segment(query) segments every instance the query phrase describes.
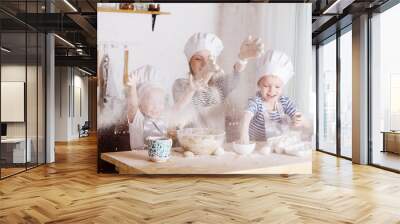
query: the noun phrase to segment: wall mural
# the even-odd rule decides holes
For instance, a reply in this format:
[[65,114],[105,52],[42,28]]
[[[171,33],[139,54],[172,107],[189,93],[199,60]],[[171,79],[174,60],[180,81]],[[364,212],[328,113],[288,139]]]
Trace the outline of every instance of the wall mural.
[[223,3],[193,4],[98,3],[98,167],[100,172],[116,171],[123,174],[311,174],[311,152],[314,145],[314,134],[313,121],[315,108],[311,56],[311,4],[267,4],[263,3],[243,4]]

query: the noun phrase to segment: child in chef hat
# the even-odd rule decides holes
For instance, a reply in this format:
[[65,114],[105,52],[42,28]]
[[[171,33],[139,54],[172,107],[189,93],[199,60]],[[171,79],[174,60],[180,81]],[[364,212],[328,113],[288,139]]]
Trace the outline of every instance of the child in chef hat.
[[139,68],[130,74],[128,85],[129,86],[128,101],[128,111],[127,115],[129,127],[131,149],[140,149],[144,148],[145,138],[152,136],[164,136],[167,130],[167,126],[164,117],[166,114],[166,109],[167,96],[165,91],[162,87],[160,77],[152,66],[146,65]]
[[293,66],[291,60],[285,53],[275,50],[269,50],[262,56],[261,56],[257,62],[256,74],[258,91],[255,97],[250,98],[242,120],[240,140],[243,143],[248,143],[250,139],[257,141],[264,141],[268,138],[273,137],[277,135],[277,126],[280,126],[285,123],[298,127],[303,125],[303,116],[298,112],[294,102],[289,97],[282,95],[285,84],[291,79],[294,74]]

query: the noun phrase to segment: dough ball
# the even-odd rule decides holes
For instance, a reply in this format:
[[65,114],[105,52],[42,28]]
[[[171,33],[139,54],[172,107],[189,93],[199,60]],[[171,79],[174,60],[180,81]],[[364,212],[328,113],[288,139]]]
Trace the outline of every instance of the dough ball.
[[223,148],[221,147],[219,147],[213,154],[217,156],[223,155],[225,152]]
[[184,154],[185,157],[193,157],[194,155],[194,153],[190,151],[185,151]]

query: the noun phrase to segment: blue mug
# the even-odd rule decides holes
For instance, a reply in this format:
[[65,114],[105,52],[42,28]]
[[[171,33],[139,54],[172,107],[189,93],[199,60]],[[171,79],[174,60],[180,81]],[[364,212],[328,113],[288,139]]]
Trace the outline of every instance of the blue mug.
[[172,143],[172,139],[164,137],[149,137],[145,140],[147,140],[147,144],[148,154],[151,160],[157,162],[164,162],[168,160],[171,153]]

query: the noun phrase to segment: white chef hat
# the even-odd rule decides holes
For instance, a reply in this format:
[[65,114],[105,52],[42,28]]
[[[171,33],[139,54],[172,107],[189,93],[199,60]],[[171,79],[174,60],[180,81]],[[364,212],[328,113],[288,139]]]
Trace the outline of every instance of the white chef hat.
[[222,51],[223,49],[223,44],[221,40],[214,34],[210,33],[194,33],[188,40],[185,45],[184,52],[189,62],[191,58],[196,52],[204,50],[208,50],[212,57],[217,58]]
[[139,85],[142,83],[148,82],[152,83],[156,83],[158,84],[162,82],[161,80],[161,76],[158,71],[154,66],[150,65],[145,65],[136,69],[129,74],[130,77],[128,78],[133,78],[134,76],[138,85]]
[[257,60],[256,67],[256,77],[258,82],[263,76],[274,75],[280,78],[283,82],[285,84],[291,79],[294,74],[294,70],[293,65],[289,57],[284,53],[280,51],[274,50],[269,50]]
[[[155,67],[151,65],[145,65],[136,69],[129,74],[131,79],[134,77],[136,80],[136,85],[139,102],[147,95],[148,91],[153,91],[156,89],[160,89],[165,92],[164,86],[162,84],[162,79],[161,75]],[[132,85],[131,80],[129,80],[128,85]]]

